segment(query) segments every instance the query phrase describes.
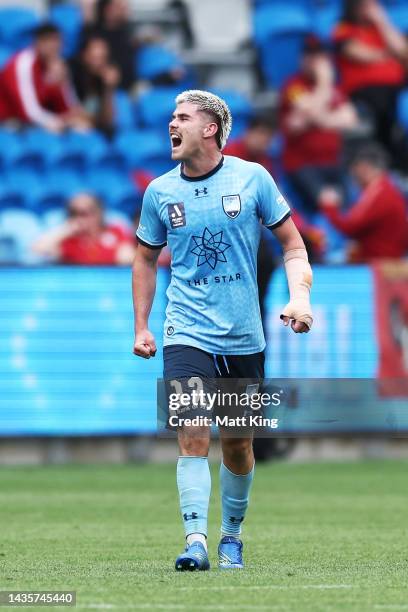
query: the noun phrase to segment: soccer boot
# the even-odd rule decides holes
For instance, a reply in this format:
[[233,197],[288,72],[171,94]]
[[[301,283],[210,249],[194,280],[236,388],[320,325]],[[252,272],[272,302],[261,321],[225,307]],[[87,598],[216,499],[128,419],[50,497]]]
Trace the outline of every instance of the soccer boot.
[[242,554],[243,548],[243,544],[241,540],[231,536],[223,536],[218,546],[219,566],[220,569],[242,569],[244,566]]
[[205,571],[210,569],[210,565],[207,552],[201,542],[195,541],[191,545],[187,545],[184,552],[177,557],[175,564],[175,569],[178,571]]

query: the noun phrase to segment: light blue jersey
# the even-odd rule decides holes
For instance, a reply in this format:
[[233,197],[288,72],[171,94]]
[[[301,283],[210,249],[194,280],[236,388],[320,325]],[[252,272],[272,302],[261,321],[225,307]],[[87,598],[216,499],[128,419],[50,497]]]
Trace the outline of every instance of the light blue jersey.
[[231,355],[243,355],[257,353],[266,348],[260,313],[257,284],[257,253],[260,239],[261,223],[272,229],[282,224],[290,215],[290,209],[270,175],[262,166],[226,155],[218,166],[204,177],[191,178],[183,174],[181,165],[151,182],[144,196],[141,218],[137,233],[140,243],[152,248],[160,248],[168,244],[172,255],[171,282],[167,292],[168,302],[164,332],[164,345],[185,344],[214,354]]

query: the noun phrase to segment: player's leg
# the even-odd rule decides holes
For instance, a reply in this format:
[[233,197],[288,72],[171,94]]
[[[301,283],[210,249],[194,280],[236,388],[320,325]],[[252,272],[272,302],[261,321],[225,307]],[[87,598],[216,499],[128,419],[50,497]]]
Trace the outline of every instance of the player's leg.
[[178,434],[180,453],[177,465],[177,483],[179,492],[180,506],[186,537],[186,550],[176,559],[176,569],[180,571],[184,570],[209,569],[209,565],[207,553],[207,536],[208,530],[207,526],[208,508],[211,489],[211,479],[208,461],[208,455],[210,439],[210,429],[206,428],[183,427],[179,429]]
[[[218,550],[219,554],[219,566],[224,569],[243,568],[242,554],[243,546],[241,539],[242,524],[244,520],[249,503],[250,491],[254,476],[254,467],[253,440],[252,433],[246,430],[240,438],[236,431],[232,433],[226,430],[220,429],[222,452],[223,459],[220,468],[220,482],[222,509],[221,538]],[[227,357],[229,377],[233,379],[251,379],[251,383],[262,383],[264,376],[264,353],[259,353],[254,355]]]
[[220,483],[222,510],[221,533],[221,539],[219,547],[219,566],[224,569],[243,568],[242,551],[243,547],[241,539],[242,524],[248,507],[250,491],[254,475],[254,458],[252,446],[252,437],[243,438],[221,437],[222,453],[223,457],[220,469]]
[[[180,507],[186,538],[186,550],[176,559],[176,569],[180,571],[187,570],[202,570],[209,569],[209,565],[207,553],[207,524],[208,508],[211,489],[211,480],[208,462],[208,454],[210,438],[210,427],[193,427],[181,426],[178,430],[178,436],[180,455],[177,464],[177,484],[179,493]],[[164,348],[164,376],[168,385],[183,392],[191,392],[191,383],[198,379],[200,381],[214,376],[213,356],[192,347],[179,345]],[[195,415],[187,412],[183,413],[184,419]]]

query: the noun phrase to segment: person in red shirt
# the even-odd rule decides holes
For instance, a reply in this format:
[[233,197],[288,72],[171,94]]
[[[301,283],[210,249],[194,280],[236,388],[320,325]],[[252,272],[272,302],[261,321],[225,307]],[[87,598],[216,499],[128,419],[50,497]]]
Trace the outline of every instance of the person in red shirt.
[[315,36],[309,36],[306,40],[301,71],[286,83],[280,97],[280,126],[284,137],[283,154],[283,167],[294,187],[303,201],[306,208],[312,211],[316,211],[319,192],[324,185],[329,184],[340,186],[342,182],[341,162],[342,146],[342,130],[355,128],[357,121],[357,116],[353,107],[336,86],[334,72],[328,53],[320,41]]
[[35,30],[35,41],[32,47],[27,48],[15,54],[2,69],[0,73],[0,122],[13,119],[25,123],[36,124],[49,130],[58,132],[67,127],[81,127],[87,125],[86,117],[81,108],[72,89],[65,64],[60,54],[62,42],[61,35],[57,27],[52,24],[44,23]]
[[386,153],[377,145],[367,145],[356,156],[351,167],[351,172],[354,178],[362,189],[361,196],[348,212],[342,213],[339,208],[341,201],[338,193],[331,188],[323,189],[320,196],[321,209],[333,226],[346,236],[352,239],[348,256],[349,261],[355,263],[364,263],[379,259],[400,259],[408,253],[408,207],[403,195],[392,181],[386,170]]
[[130,265],[134,259],[135,251],[135,243],[130,232],[119,226],[105,224],[103,216],[103,206],[99,199],[90,193],[80,193],[73,197],[68,204],[68,219],[63,225],[48,232],[39,238],[33,247],[38,254],[65,264],[100,265]]
[[[393,26],[378,0],[345,0],[344,14],[342,19],[335,29],[333,35],[337,50],[337,58],[342,90],[356,103],[368,112],[374,122],[375,138],[392,154],[396,162],[400,156],[401,138],[397,144],[393,138],[393,127],[396,122],[396,106],[398,94],[405,81],[408,58],[408,45],[404,35]],[[404,159],[408,158],[405,146]]]
[[254,116],[250,121],[247,129],[241,138],[231,141],[224,149],[224,154],[238,157],[244,160],[259,163],[271,173],[273,169],[273,164],[272,159],[268,151],[275,131],[275,127],[271,120],[267,117],[259,116]]

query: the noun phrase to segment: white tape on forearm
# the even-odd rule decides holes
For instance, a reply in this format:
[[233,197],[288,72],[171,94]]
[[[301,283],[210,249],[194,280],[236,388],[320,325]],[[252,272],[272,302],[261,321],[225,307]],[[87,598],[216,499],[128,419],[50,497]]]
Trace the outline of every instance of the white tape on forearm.
[[303,322],[311,329],[313,321],[310,303],[310,293],[312,285],[313,274],[309,263],[307,253],[305,249],[293,249],[288,251],[284,255],[284,262],[288,282],[290,297],[290,301],[284,309],[281,315]]

